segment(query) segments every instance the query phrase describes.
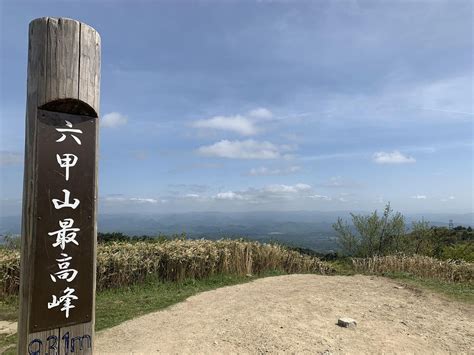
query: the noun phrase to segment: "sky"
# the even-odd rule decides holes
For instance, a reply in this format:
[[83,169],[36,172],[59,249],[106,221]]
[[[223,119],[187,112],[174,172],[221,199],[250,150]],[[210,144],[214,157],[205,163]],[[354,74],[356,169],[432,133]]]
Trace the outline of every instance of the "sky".
[[90,25],[100,32],[102,43],[99,174],[99,213],[144,212],[313,210],[317,211],[382,209],[388,201],[395,210],[407,213],[440,212],[473,213],[473,117],[473,1],[216,1],[42,1],[2,0],[0,6],[0,216],[20,214],[22,193],[28,28],[29,21],[42,16],[73,18]]

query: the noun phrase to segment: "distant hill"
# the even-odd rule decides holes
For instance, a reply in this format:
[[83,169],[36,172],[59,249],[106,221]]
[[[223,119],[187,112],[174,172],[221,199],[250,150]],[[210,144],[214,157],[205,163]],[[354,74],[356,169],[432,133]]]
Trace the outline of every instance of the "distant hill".
[[[234,213],[208,212],[175,213],[150,215],[144,214],[125,214],[99,215],[98,228],[100,232],[120,232],[130,235],[140,235],[177,234],[184,233],[188,236],[194,238],[205,237],[211,239],[226,237],[243,237],[263,241],[276,240],[302,247],[323,251],[328,251],[336,248],[332,224],[340,217],[350,222],[350,213],[346,211],[323,212],[311,211],[279,211],[275,212],[240,212]],[[424,219],[437,226],[448,226],[449,220],[453,220],[454,225],[474,226],[474,214],[411,214],[406,216],[407,225],[411,225],[411,221]],[[9,217],[0,217],[0,234],[20,234],[20,216],[11,216]],[[365,214],[370,212],[359,211],[355,213]]]
[[202,212],[198,213],[192,213],[157,215],[103,215],[99,217],[99,231],[104,232],[120,232],[131,235],[149,235],[183,233],[192,238],[203,238],[216,239],[224,237],[244,237],[261,241],[276,240],[303,247],[327,251],[335,248],[334,233],[332,228],[333,216],[320,216],[313,218],[305,213],[281,212],[233,213],[209,212]]

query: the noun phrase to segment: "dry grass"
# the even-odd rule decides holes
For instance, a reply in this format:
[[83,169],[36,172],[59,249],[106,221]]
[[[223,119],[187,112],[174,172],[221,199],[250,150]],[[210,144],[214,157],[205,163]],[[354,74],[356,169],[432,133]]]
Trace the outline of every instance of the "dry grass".
[[0,248],[0,295],[9,295],[18,294],[19,287],[20,263],[20,254],[19,250],[10,249],[6,249]]
[[387,273],[408,273],[412,275],[424,278],[428,278],[458,283],[474,283],[474,264],[471,263],[447,260],[447,261],[435,259],[430,257],[417,255],[410,256],[400,255],[390,255],[381,257],[377,256],[368,258],[352,258],[352,264],[356,272],[380,274]]
[[[334,272],[332,267],[316,258],[298,253],[279,245],[267,244],[238,240],[220,240],[216,241],[202,240],[169,240],[162,242],[117,242],[99,245],[97,255],[97,289],[100,290],[130,285],[142,282],[151,276],[165,281],[181,281],[188,278],[200,279],[219,274],[231,274],[236,275],[257,274],[273,270],[279,270],[289,273],[314,273],[325,274]],[[0,296],[13,295],[18,293],[19,277],[19,252],[15,250],[0,249]]]

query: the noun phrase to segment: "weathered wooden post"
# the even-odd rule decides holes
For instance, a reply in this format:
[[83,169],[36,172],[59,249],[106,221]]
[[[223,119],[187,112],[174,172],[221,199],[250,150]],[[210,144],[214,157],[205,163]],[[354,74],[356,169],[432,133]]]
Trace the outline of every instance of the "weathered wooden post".
[[92,354],[94,331],[94,323],[97,225],[96,220],[97,180],[97,158],[100,69],[100,36],[92,27],[71,19],[46,17],[33,20],[29,26],[29,31],[25,158],[21,255],[19,341],[19,354]]

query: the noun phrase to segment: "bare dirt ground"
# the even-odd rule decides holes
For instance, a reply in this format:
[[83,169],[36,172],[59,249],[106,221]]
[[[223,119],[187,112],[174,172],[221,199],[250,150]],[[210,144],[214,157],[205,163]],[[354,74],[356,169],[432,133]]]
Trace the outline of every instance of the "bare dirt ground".
[[17,329],[17,322],[4,321],[0,321],[0,335],[6,334],[7,335],[16,333]]
[[[290,275],[260,279],[250,283],[217,289],[199,294],[162,311],[146,315],[98,333],[96,340],[96,352],[100,354],[201,353],[343,353],[474,353],[474,306],[444,299],[431,293],[405,287],[401,288],[399,283],[380,277],[346,276]],[[338,317],[351,317],[358,321],[357,328],[342,328],[336,325]]]

